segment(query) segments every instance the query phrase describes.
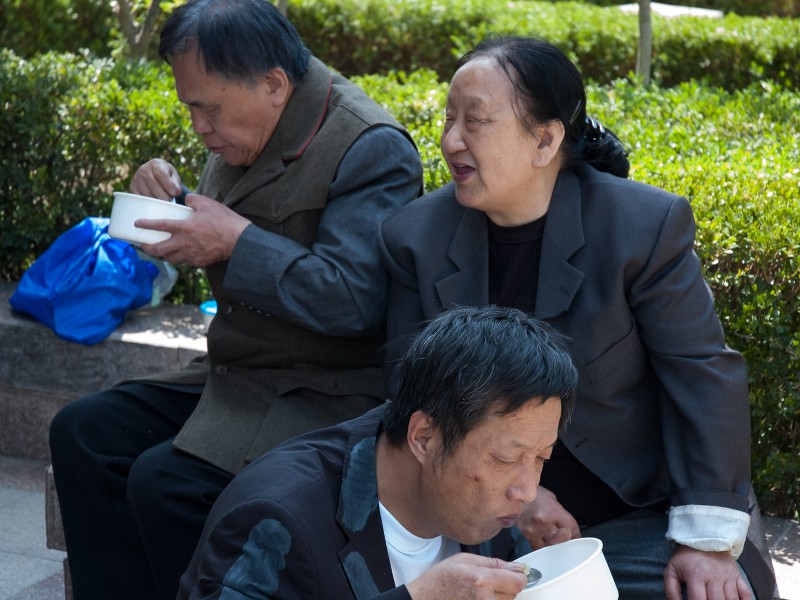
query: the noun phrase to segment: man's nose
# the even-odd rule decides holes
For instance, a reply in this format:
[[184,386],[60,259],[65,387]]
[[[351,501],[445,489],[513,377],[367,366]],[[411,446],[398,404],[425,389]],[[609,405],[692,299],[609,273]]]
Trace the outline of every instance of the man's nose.
[[539,471],[535,468],[520,469],[520,473],[509,490],[509,495],[512,500],[521,500],[526,503],[535,500],[536,496],[540,477]]
[[207,134],[213,132],[213,129],[210,124],[210,120],[205,117],[201,112],[192,110],[191,113],[191,121],[193,130],[200,135]]

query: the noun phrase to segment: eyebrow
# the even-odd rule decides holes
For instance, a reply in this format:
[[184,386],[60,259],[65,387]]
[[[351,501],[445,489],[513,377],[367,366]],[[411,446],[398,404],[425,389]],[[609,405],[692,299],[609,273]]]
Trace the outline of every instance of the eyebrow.
[[[512,444],[515,448],[531,449],[533,449],[528,446],[520,443],[513,439]],[[543,449],[553,449],[556,444],[558,440],[557,436],[556,439],[550,444],[544,447]]]
[[486,105],[487,103],[484,98],[476,96],[467,96],[465,104],[467,109],[471,109],[476,108],[480,108]]
[[[487,103],[484,98],[477,96],[472,95],[464,97],[463,106],[465,110],[479,109],[485,107]],[[451,104],[452,101],[450,96],[448,95],[446,102],[447,104]]]

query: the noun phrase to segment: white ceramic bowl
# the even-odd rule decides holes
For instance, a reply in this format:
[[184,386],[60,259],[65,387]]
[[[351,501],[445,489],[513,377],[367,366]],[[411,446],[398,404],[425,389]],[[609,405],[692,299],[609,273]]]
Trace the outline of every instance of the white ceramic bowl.
[[524,590],[516,596],[516,600],[618,600],[619,594],[602,551],[602,541],[595,538],[581,538],[543,548],[514,560],[537,569],[542,573],[542,579],[534,586]]
[[111,237],[129,242],[136,245],[156,243],[167,239],[172,235],[167,232],[133,226],[136,219],[166,219],[179,220],[188,218],[194,211],[189,207],[171,202],[158,199],[125,192],[113,192],[114,200],[111,213],[108,233]]

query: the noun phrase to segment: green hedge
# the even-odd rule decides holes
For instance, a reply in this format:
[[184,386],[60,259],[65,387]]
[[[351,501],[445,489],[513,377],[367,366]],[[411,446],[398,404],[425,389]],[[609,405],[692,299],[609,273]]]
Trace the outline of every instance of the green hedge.
[[30,56],[47,51],[66,52],[86,48],[98,54],[107,54],[114,23],[112,17],[110,3],[100,0],[0,0],[0,38],[2,46],[13,50],[19,55]]
[[[0,279],[16,280],[59,234],[86,216],[109,216],[113,190],[128,189],[135,167],[159,155],[174,163],[184,172],[189,185],[193,185],[205,158],[202,142],[191,130],[187,111],[176,101],[171,74],[164,66],[118,64],[86,55],[47,54],[26,60],[7,50],[0,50],[0,102],[4,108],[0,115],[0,222],[3,231],[0,241]],[[205,287],[196,270],[184,269],[187,274],[176,291],[176,298],[190,300]]]
[[[466,0],[289,0],[289,16],[313,52],[347,75],[433,69],[444,81],[450,77],[457,56],[490,33],[534,35],[545,37],[569,53],[588,78],[606,84],[635,70],[638,29],[638,16],[621,12],[617,6],[599,6],[595,4],[620,4],[622,0],[597,0],[593,3],[574,2]],[[798,12],[799,0],[695,0],[689,4],[712,6],[750,15],[776,15],[768,18],[727,14],[723,19],[688,17],[667,19],[654,15],[653,80],[665,88],[690,80],[704,80],[709,84],[735,90],[767,78],[789,87],[800,87],[800,20],[777,17]],[[121,43],[108,5],[97,0],[0,0],[0,31],[4,45],[27,57],[44,50],[73,51],[88,47],[97,55],[107,55]]]
[[[333,30],[372,32],[373,46],[382,53],[394,47],[402,48],[394,58],[420,56],[433,60],[442,49],[442,40],[450,41],[451,33],[460,38],[482,21],[481,14],[489,15],[489,21],[495,21],[496,15],[507,12],[513,15],[529,12],[532,4],[555,4],[566,20],[572,20],[574,14],[563,0],[519,0],[513,3],[483,2],[482,6],[454,0],[408,0],[404,2],[374,1],[351,1],[338,9],[336,0],[326,2],[289,0],[294,5],[291,15],[302,14],[301,23],[304,33],[312,34],[306,39],[315,40],[318,33]],[[102,0],[0,0],[0,39],[4,46],[25,57],[48,51],[74,52],[86,47],[99,56],[108,56],[122,43],[118,24],[109,3]],[[800,0],[681,0],[672,3],[719,10],[744,16],[761,17],[800,17]],[[631,4],[636,0],[583,0],[592,8]],[[404,63],[388,61],[387,69],[398,68],[409,70],[417,67]],[[329,43],[343,49],[352,42],[345,36],[340,43],[324,41],[317,49]],[[353,60],[342,50],[340,55],[344,69]],[[354,68],[350,73],[377,72],[373,69]],[[136,17],[142,18],[143,9],[140,2]],[[168,12],[171,0],[161,3]],[[422,31],[434,32],[432,36],[418,35]],[[423,60],[416,66],[433,65]],[[434,17],[429,23],[425,18],[426,14]],[[159,23],[166,18],[162,13]],[[318,7],[321,13],[313,15]]]
[[[602,7],[573,2],[538,2],[534,1],[498,2],[494,0],[419,0],[404,2],[385,0],[290,0],[289,16],[313,52],[346,74],[383,73],[393,70],[412,71],[422,68],[434,69],[443,80],[449,79],[457,56],[488,34],[519,34],[545,37],[566,51],[580,66],[585,76],[601,83],[608,83],[635,70],[638,29],[638,16],[621,12],[618,7]],[[764,79],[771,79],[791,88],[800,85],[800,43],[800,21],[792,19],[743,17],[731,14],[721,19],[693,17],[667,18],[653,16],[654,33],[652,77],[660,86],[669,87],[688,80],[705,80],[709,85],[738,89]]]
[[745,354],[749,368],[753,429],[753,469],[755,485],[768,512],[797,517],[800,510],[800,376],[800,237],[796,228],[800,222],[800,95],[766,83],[731,93],[690,83],[668,90],[645,91],[621,80],[611,87],[593,88],[588,104],[625,140],[632,142],[632,176],[687,196],[692,201],[698,225],[697,251],[703,263],[730,345]]
[[[800,0],[680,0],[668,2],[668,4],[679,4],[685,6],[719,10],[725,13],[734,13],[744,16],[750,16],[767,17],[771,16],[790,17],[800,17]],[[635,3],[635,0],[586,0],[587,3],[602,6],[610,6]],[[557,3],[563,0],[550,0]]]

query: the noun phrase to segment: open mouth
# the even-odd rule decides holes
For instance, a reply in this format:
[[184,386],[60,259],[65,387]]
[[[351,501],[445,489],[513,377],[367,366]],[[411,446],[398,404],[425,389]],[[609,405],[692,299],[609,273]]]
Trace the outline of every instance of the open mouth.
[[452,163],[451,170],[453,178],[456,182],[463,181],[470,177],[476,170],[474,167],[461,163]]

